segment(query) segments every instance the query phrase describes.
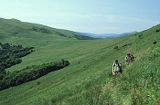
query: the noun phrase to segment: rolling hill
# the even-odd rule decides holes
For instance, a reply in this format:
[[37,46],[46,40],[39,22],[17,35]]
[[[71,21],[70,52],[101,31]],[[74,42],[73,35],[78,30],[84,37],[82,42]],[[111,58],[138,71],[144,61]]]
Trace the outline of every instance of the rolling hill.
[[[0,91],[0,105],[160,105],[160,69],[160,25],[155,26],[142,32],[136,33],[132,35],[119,38],[108,39],[86,40],[79,40],[72,31],[57,29],[37,24],[28,23],[24,22],[14,19],[0,19],[0,42],[3,43],[19,44],[28,47],[34,47],[34,52],[22,58],[22,63],[18,64],[7,69],[8,72],[20,71],[27,67],[27,66],[38,65],[55,61],[59,59],[66,59],[70,61],[70,65],[58,71],[52,72],[38,79],[16,86]],[[111,68],[112,62],[117,58],[122,64],[124,70],[123,74],[117,77],[113,78],[111,75]],[[127,52],[130,52],[134,54],[136,58],[134,62],[129,66],[125,65],[124,58]],[[116,45],[119,49],[114,49]]]

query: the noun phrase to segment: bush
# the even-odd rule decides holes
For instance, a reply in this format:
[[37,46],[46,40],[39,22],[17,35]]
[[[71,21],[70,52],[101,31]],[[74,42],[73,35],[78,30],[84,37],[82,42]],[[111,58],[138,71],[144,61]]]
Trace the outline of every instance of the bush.
[[36,27],[32,27],[32,29],[30,30],[37,32],[43,33],[47,33],[47,34],[51,33],[51,31],[45,28]]
[[153,44],[157,44],[157,41],[154,41]]
[[117,46],[115,46],[114,49],[119,50],[119,47]]
[[123,45],[121,46],[124,47],[132,45],[132,43],[127,43]]
[[143,34],[142,33],[137,36],[141,39],[143,38]]
[[[37,79],[49,73],[50,72],[59,70],[67,66],[69,66],[69,64],[70,64],[68,60],[66,60],[62,59],[61,61],[49,63],[36,66],[33,66],[27,67],[24,69],[20,71],[16,71],[8,74],[4,76],[2,80],[0,82],[0,90],[2,90],[10,87],[19,85],[23,83]],[[33,70],[28,70],[31,69]]]
[[22,62],[22,60],[20,58],[25,56],[31,53],[32,51],[33,53],[33,47],[27,48],[23,48],[22,45],[12,45],[8,43],[3,43],[5,44],[0,43],[0,71],[1,71],[14,65]]
[[160,32],[160,29],[156,29],[156,32]]

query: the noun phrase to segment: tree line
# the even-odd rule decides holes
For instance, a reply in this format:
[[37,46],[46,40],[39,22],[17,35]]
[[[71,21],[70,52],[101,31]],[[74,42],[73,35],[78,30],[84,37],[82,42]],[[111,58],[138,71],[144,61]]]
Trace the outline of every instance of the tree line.
[[49,73],[50,72],[59,70],[69,65],[70,64],[68,60],[65,60],[63,59],[57,62],[53,62],[40,65],[35,65],[27,67],[25,69],[18,71],[11,72],[5,73],[4,77],[2,79],[1,77],[0,84],[0,90],[3,90],[8,88],[11,87],[19,85],[23,83],[37,79]]
[[22,62],[21,57],[23,57],[33,52],[33,47],[27,47],[25,48],[21,45],[14,45],[7,43],[3,43],[5,44],[0,43],[0,90],[6,89],[10,87],[16,86],[29,81],[34,80],[43,76],[49,73],[50,72],[54,71],[59,70],[69,65],[70,64],[68,60],[65,60],[63,59],[59,61],[55,62],[48,63],[40,65],[35,65],[24,68],[23,70],[11,72],[9,71],[4,70],[12,66]]
[[14,45],[7,43],[3,43],[5,44],[0,43],[0,73],[5,71],[5,69],[10,67],[14,65],[22,62],[22,60],[20,58],[25,56],[31,53],[32,51],[33,53],[33,47],[27,47],[25,48],[21,46],[23,45]]

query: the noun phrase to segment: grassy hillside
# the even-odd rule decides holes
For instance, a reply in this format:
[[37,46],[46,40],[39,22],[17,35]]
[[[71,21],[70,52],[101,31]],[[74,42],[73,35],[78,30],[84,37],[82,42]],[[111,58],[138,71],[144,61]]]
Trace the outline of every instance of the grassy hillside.
[[[0,18],[0,40],[6,42],[6,41],[9,42],[17,43],[19,40],[20,42],[22,38],[23,40],[24,41],[20,43],[24,44],[37,46],[35,45],[40,46],[44,44],[49,44],[46,42],[49,42],[53,40],[53,39],[57,40],[70,39],[85,39],[85,37],[80,37],[77,33],[70,31],[66,30],[58,29],[53,28],[38,24],[34,24],[18,21],[20,20],[12,19],[6,19]],[[40,40],[43,39],[43,42]],[[89,37],[86,38],[89,39]],[[37,44],[38,41],[38,45]]]
[[[59,30],[39,25],[27,23],[23,23],[19,21],[15,20],[6,20],[0,21],[0,30],[1,28],[0,37],[0,42],[7,42],[15,44],[21,44],[25,46],[35,47],[35,51],[29,55],[22,58],[22,63],[14,66],[8,69],[9,72],[21,70],[27,66],[35,65],[39,65],[43,63],[48,63],[60,59],[64,58],[69,60],[71,64],[67,67],[59,71],[49,73],[49,74],[38,79],[21,85],[4,90],[0,92],[0,105],[160,105],[160,70],[159,72],[160,65],[160,33],[158,30],[160,29],[160,25],[155,26],[150,29],[144,31],[130,36],[119,38],[114,39],[96,40],[78,40],[74,37],[73,32],[68,31],[64,30]],[[123,64],[123,68],[125,71],[123,74],[115,78],[111,77],[111,66],[114,59],[118,59]],[[127,67],[124,62],[124,58],[127,52],[132,52],[136,57],[135,62]],[[34,31],[28,30],[34,26],[39,27],[45,27],[52,32],[46,33]],[[114,49],[115,45],[119,47],[119,50]],[[18,30],[18,34],[14,34],[12,33]],[[64,35],[59,35],[58,33],[62,33]],[[156,42],[156,44],[152,43]]]

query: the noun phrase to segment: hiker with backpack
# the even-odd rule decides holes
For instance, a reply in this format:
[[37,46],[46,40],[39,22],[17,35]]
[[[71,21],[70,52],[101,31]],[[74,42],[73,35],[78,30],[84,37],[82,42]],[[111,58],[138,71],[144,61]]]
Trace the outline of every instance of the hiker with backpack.
[[[117,59],[113,62],[112,67],[112,76],[115,76],[121,73],[122,73],[122,67],[118,60]],[[125,61],[127,65],[128,65],[133,62],[135,58],[131,53],[127,53],[126,58],[125,56]]]
[[121,73],[122,73],[122,69],[120,64],[118,60],[116,60],[113,62],[112,69],[112,76],[115,76]]
[[128,65],[133,62],[135,57],[130,53],[127,53],[126,58],[125,56],[125,61],[127,65]]

